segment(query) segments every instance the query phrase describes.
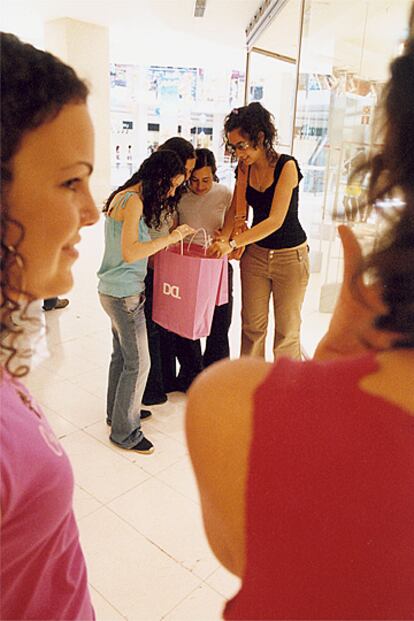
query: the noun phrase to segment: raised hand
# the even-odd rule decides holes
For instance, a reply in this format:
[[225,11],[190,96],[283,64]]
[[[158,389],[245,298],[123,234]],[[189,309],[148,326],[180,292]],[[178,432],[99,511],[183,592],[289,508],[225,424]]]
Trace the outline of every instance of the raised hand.
[[359,243],[351,229],[341,224],[338,229],[344,252],[344,274],[341,289],[328,330],[316,348],[314,359],[326,359],[349,355],[355,355],[372,349],[380,351],[388,348],[396,335],[391,333],[378,330],[372,326],[376,316],[384,312],[386,308],[382,301],[378,284],[368,285],[364,283],[362,275],[357,275],[361,266],[362,254]]

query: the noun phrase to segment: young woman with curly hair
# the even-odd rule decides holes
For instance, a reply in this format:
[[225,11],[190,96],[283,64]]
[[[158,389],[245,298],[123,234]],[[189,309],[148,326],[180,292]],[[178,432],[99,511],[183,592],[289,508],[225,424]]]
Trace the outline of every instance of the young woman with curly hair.
[[[224,218],[232,199],[232,192],[219,181],[214,153],[210,149],[200,148],[195,150],[196,162],[189,181],[189,191],[182,196],[178,204],[178,220],[180,224],[187,223],[195,229],[204,229],[209,238],[213,238],[216,233],[223,225]],[[194,340],[176,336],[176,348],[180,369],[177,379],[177,385],[178,389],[186,392],[194,379],[203,369],[217,361],[230,356],[230,351],[228,334],[232,317],[233,293],[232,288],[233,270],[229,261],[228,268],[229,298],[228,303],[215,307],[211,329],[206,341],[204,354],[202,354],[200,339]],[[194,237],[194,244],[203,245],[206,241],[201,231]]]
[[148,257],[185,237],[193,230],[185,224],[172,232],[151,241],[147,227],[161,227],[161,216],[175,211],[175,194],[178,187],[185,181],[185,170],[182,162],[174,152],[167,150],[154,153],[144,161],[137,172],[127,181],[110,195],[104,207],[105,219],[105,248],[102,263],[98,272],[99,282],[98,290],[102,306],[112,321],[113,351],[109,368],[107,398],[107,422],[111,427],[110,440],[120,447],[142,453],[153,453],[153,444],[143,435],[140,420],[150,413],[140,408],[150,366],[144,309],[145,297],[145,281]]
[[[152,319],[154,271],[151,258],[149,259],[145,283],[146,296],[145,309],[147,332],[151,364],[142,403],[148,406],[165,403],[167,399],[167,393],[177,389],[176,378],[176,335],[157,324]],[[179,136],[175,136],[168,139],[158,147],[158,152],[169,150],[174,152],[180,159],[183,164],[185,172],[185,182],[178,187],[175,196],[175,204],[177,205],[182,195],[186,194],[187,188],[187,183],[195,164],[195,154],[193,145],[187,140]],[[156,228],[150,226],[149,231],[151,239],[156,239],[161,236],[168,234],[177,224],[177,211],[164,210],[161,216],[161,226]]]
[[93,129],[86,105],[88,90],[72,69],[53,56],[21,42],[14,35],[1,33],[1,302],[0,379],[1,398],[0,419],[1,584],[0,619],[76,619],[85,621],[95,619],[89,595],[86,568],[72,507],[74,483],[70,462],[41,409],[18,379],[29,372],[29,364],[24,364],[24,336],[30,326],[30,302],[59,295],[68,291],[73,285],[72,267],[78,256],[76,245],[80,240],[80,229],[97,221],[98,213],[89,191],[89,181],[94,159]]
[[[390,215],[388,229],[373,253],[363,259],[357,239],[345,225],[339,228],[345,256],[344,281],[328,332],[317,348],[314,360],[303,362],[282,358],[272,365],[253,357],[217,365],[200,376],[190,390],[187,415],[187,430],[190,452],[198,480],[206,529],[211,546],[222,563],[242,579],[241,589],[225,608],[225,620],[414,619],[414,157],[414,6],[409,39],[404,52],[391,64],[391,77],[385,90],[385,133],[383,146],[369,164],[368,202],[398,194],[406,204]],[[370,286],[362,277],[370,273]]]
[[275,329],[273,349],[274,356],[287,355],[292,358],[301,359],[300,339],[301,309],[309,276],[309,263],[307,238],[298,218],[299,181],[303,178],[297,162],[292,156],[277,153],[274,148],[277,133],[272,115],[259,103],[255,102],[235,109],[226,117],[224,127],[228,149],[236,154],[240,167],[247,171],[246,201],[253,211],[253,222],[251,228],[231,239],[235,213],[235,191],[231,207],[226,217],[221,237],[211,248],[210,252],[218,256],[231,253],[233,249],[247,246],[240,263],[242,291],[242,354],[264,357],[268,320],[270,295],[272,295],[275,319]]

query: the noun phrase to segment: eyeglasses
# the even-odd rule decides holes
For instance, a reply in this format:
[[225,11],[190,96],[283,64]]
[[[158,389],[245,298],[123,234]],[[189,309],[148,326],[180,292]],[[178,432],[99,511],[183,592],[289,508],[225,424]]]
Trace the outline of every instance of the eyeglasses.
[[235,155],[237,151],[244,151],[248,149],[251,145],[247,142],[243,142],[241,141],[234,145],[228,142],[226,144],[226,149],[233,155]]

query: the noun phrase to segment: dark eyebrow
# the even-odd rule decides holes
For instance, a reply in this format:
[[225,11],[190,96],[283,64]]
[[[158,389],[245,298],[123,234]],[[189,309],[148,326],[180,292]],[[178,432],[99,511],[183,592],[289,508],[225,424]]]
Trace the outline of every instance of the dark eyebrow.
[[89,174],[92,174],[93,170],[93,165],[88,162],[82,161],[78,161],[80,162],[77,162],[68,166],[64,167],[61,169],[62,171],[67,170],[76,166],[81,165],[85,166],[88,168],[89,172]]

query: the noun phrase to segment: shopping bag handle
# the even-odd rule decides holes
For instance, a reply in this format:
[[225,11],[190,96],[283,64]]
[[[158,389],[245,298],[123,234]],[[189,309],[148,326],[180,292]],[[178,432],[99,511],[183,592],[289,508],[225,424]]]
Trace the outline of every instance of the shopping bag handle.
[[204,253],[206,256],[208,245],[209,247],[209,237],[207,232],[205,228],[201,227],[199,229],[195,230],[188,243],[187,249],[189,252],[192,243],[193,243],[195,237],[199,232],[203,232],[204,234],[204,243],[203,247],[204,249]]
[[[178,232],[180,237],[181,238],[179,242],[174,242],[175,243],[170,245],[172,246],[174,246],[178,243],[180,244],[180,254],[183,255],[184,253],[184,247],[183,236],[180,230],[176,229],[175,228],[174,232]],[[169,247],[168,245],[167,247],[165,247],[164,251],[167,251]]]

